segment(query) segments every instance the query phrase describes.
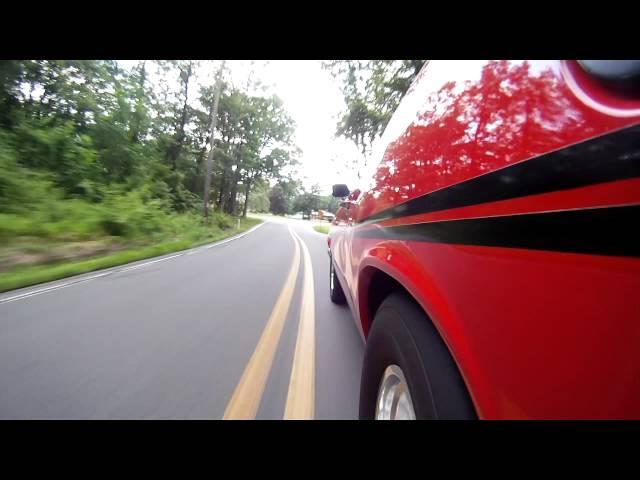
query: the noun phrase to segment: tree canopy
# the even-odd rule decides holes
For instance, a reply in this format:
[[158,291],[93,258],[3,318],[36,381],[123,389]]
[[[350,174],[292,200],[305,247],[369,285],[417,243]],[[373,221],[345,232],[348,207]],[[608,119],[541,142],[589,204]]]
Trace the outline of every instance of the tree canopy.
[[[18,208],[19,190],[27,185],[25,173],[46,178],[67,198],[77,198],[101,203],[113,188],[139,192],[145,201],[156,201],[169,211],[181,212],[193,208],[201,202],[205,159],[207,155],[214,79],[205,79],[204,86],[196,81],[205,61],[140,61],[129,69],[115,61],[75,60],[23,60],[0,62],[0,135],[3,147],[2,164],[7,176],[19,180],[9,189],[6,181],[0,183],[0,213]],[[293,143],[294,123],[277,96],[249,92],[250,82],[242,89],[225,78],[218,111],[219,127],[214,138],[214,166],[211,195],[217,209],[230,214],[245,214],[252,189],[259,181],[280,178],[287,167],[296,163],[299,152]]]
[[406,92],[424,64],[424,60],[338,60],[324,63],[324,67],[341,83],[346,109],[339,118],[336,129],[336,136],[341,136],[353,142],[358,148],[365,159],[370,152],[372,143],[381,135]]

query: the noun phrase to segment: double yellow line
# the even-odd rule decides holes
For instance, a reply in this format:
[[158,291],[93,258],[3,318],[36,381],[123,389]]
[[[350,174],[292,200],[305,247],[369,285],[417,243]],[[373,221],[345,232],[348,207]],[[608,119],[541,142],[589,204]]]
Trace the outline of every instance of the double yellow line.
[[293,363],[284,415],[284,419],[313,419],[315,403],[315,312],[313,274],[311,259],[307,246],[292,229],[288,227],[295,246],[292,262],[286,280],[256,347],[226,407],[223,419],[255,419],[286,319],[294,292],[300,263],[300,246],[303,254],[304,264],[301,308]]

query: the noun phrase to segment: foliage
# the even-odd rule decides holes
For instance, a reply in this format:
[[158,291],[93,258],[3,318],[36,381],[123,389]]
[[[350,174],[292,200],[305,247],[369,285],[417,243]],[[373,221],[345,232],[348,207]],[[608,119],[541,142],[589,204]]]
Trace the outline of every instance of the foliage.
[[[299,153],[292,143],[294,123],[285,111],[281,100],[275,96],[253,96],[235,87],[228,86],[220,99],[218,128],[220,138],[215,142],[216,148],[215,155],[217,159],[214,172],[217,178],[212,182],[217,207],[226,213],[239,214],[237,199],[240,193],[243,197],[242,214],[246,215],[252,188],[260,181],[280,178],[284,170],[297,162],[296,157]],[[202,88],[200,99],[203,104],[211,104],[213,100],[213,87]],[[209,117],[201,113],[198,120],[200,129],[204,130],[209,122]],[[208,134],[204,134],[203,141],[208,141]]]
[[252,194],[249,200],[249,209],[253,212],[261,213],[265,213],[269,212],[270,204],[269,198],[269,194],[270,188],[268,183],[262,180],[259,180],[254,187]]
[[[5,250],[29,238],[36,242],[70,242],[114,238],[126,243],[147,243],[187,236],[194,240],[207,237],[208,233],[198,217],[202,207],[203,167],[208,150],[212,87],[195,83],[206,62],[188,61],[140,61],[128,67],[115,61],[77,60],[0,60],[0,205],[0,244]],[[224,230],[236,224],[228,214],[245,214],[254,187],[261,189],[256,201],[258,210],[269,210],[266,180],[281,178],[283,170],[295,163],[298,152],[292,142],[294,125],[279,97],[236,87],[227,82],[221,98],[219,113],[220,128],[215,137],[215,169],[212,181],[218,211],[213,216],[212,227]]]
[[[24,193],[35,177],[45,179],[65,199],[79,199],[102,204],[108,190],[115,186],[123,192],[139,191],[144,201],[157,201],[154,205],[164,211],[187,212],[199,206],[203,185],[203,164],[207,154],[213,87],[205,85],[199,89],[195,78],[206,62],[186,61],[143,61],[128,69],[114,61],[24,60],[0,62],[0,136],[2,163],[9,163],[13,177],[2,179],[3,192],[0,213],[9,213],[18,200],[16,188]],[[244,90],[227,83],[220,102],[219,117],[220,133],[216,135],[215,150],[214,192],[218,209],[227,213],[239,213],[237,202],[241,192],[244,199],[244,211],[254,185],[265,178],[278,179],[283,170],[295,162],[299,153],[292,142],[294,124],[278,97],[262,93],[248,94],[249,83]],[[238,193],[238,182],[242,182],[243,191]]]
[[293,202],[293,211],[307,214],[313,211],[322,210],[328,211],[335,214],[339,206],[339,200],[331,195],[324,196],[320,195],[320,188],[317,184],[312,186],[310,191],[308,192],[302,189]]
[[288,199],[283,188],[281,184],[277,184],[270,190],[269,195],[269,200],[270,204],[269,211],[276,215],[283,215],[290,212]]
[[[170,253],[217,240],[229,235],[230,231],[221,230],[216,226],[207,227],[203,226],[199,218],[187,216],[186,226],[194,227],[184,238],[157,243],[151,246],[146,246],[118,252],[110,255],[64,263],[52,266],[46,265],[38,265],[17,269],[3,274],[0,278],[0,292],[44,282],[51,281],[69,276],[115,266],[147,258]],[[260,222],[260,220],[250,218],[242,219],[239,230],[232,230],[233,233],[239,233],[246,230]],[[180,216],[180,222],[185,222],[185,216]],[[183,233],[185,225],[181,225]]]
[[406,92],[424,64],[424,60],[373,60],[369,61],[351,60],[336,60],[323,64],[341,82],[346,108],[337,124],[336,136],[341,136],[353,142],[365,157],[369,153],[372,143],[381,135]]

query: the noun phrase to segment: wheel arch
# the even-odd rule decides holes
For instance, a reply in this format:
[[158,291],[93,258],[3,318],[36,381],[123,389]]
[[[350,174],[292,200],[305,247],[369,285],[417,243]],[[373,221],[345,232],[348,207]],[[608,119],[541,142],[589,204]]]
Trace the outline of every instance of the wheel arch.
[[[358,276],[357,299],[359,320],[364,337],[367,338],[372,325],[376,310],[391,293],[398,292],[404,293],[416,303],[434,327],[443,343],[449,352],[463,380],[477,412],[481,414],[480,399],[473,393],[486,390],[474,388],[482,378],[472,359],[471,348],[464,335],[464,328],[456,317],[447,299],[427,273],[423,271],[418,273],[416,267],[419,263],[411,257],[409,251],[402,253],[395,249],[391,252],[379,246],[362,261]],[[396,261],[388,261],[389,257]]]

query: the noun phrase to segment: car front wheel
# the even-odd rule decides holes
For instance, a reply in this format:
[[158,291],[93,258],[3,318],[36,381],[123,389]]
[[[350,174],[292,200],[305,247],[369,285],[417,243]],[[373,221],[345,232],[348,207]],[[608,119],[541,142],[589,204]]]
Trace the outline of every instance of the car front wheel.
[[396,292],[388,296],[377,310],[367,341],[361,381],[360,402],[360,419],[476,419],[476,413],[463,380],[453,359],[434,326],[416,302],[406,294]]

